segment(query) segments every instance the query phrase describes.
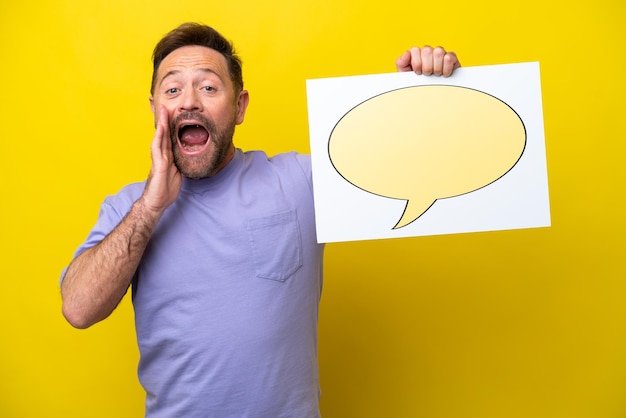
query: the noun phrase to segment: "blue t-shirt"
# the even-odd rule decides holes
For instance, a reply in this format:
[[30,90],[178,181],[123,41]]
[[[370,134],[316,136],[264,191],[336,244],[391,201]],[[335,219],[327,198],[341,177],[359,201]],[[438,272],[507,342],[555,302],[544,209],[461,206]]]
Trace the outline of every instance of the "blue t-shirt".
[[[319,417],[319,382],[317,358],[317,322],[322,283],[323,245],[316,242],[310,156],[293,153],[281,154],[271,158],[258,151],[244,153],[237,148],[234,159],[213,177],[201,180],[185,179],[178,199],[164,213],[147,247],[134,279],[132,289],[137,337],[140,352],[139,379],[146,392],[146,417],[191,417],[242,418]],[[78,253],[98,243],[119,223],[143,192],[144,183],[136,183],[126,187],[103,203],[98,221]]]

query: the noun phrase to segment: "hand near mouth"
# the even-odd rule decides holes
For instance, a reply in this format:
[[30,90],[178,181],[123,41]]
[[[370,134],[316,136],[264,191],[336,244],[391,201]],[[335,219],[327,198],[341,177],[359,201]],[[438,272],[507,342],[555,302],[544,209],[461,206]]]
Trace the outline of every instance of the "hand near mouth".
[[182,183],[182,176],[174,163],[167,110],[162,105],[158,110],[158,120],[154,138],[151,144],[151,152],[152,164],[151,169],[142,198],[144,204],[146,208],[160,216],[167,207],[175,201],[179,193]]

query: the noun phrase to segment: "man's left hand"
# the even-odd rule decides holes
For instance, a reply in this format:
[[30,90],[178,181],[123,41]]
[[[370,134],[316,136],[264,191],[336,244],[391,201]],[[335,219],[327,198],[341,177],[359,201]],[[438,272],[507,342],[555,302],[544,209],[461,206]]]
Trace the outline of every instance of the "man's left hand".
[[412,47],[396,60],[396,66],[399,72],[413,71],[418,74],[441,76],[447,77],[451,75],[455,69],[460,67],[461,65],[455,53],[453,52],[447,52],[444,48],[440,47],[433,48],[429,46],[425,46],[421,48],[417,47]]

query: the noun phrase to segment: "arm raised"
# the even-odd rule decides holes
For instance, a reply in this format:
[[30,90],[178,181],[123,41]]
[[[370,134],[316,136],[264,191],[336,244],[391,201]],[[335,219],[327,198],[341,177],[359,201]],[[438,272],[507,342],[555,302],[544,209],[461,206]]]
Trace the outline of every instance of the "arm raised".
[[148,243],[164,211],[177,198],[182,182],[182,177],[174,165],[169,133],[167,113],[164,109],[160,109],[157,127],[151,146],[152,164],[151,171],[142,195],[132,206],[129,212],[115,229],[110,232],[101,242],[77,256],[68,267],[61,286],[63,305],[63,314],[70,324],[77,328],[86,328],[108,317],[122,299],[130,284]]

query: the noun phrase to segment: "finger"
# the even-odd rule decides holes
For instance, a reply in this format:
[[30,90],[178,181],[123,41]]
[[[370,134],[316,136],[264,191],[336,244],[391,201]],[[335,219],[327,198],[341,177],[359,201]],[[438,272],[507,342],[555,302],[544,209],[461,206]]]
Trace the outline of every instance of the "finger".
[[162,144],[162,138],[164,129],[163,125],[161,121],[160,109],[157,116],[156,128],[151,145],[151,149],[152,157],[153,161],[160,156],[161,152]]
[[410,50],[411,59],[410,64],[412,71],[413,71],[417,74],[422,74],[423,72],[423,68],[422,51],[420,48],[416,47],[412,47]]
[[421,73],[425,75],[432,75],[434,70],[433,61],[433,48],[429,46],[425,46],[420,50],[421,60]]
[[[162,105],[159,110],[159,126],[157,130],[160,128],[159,136],[160,134],[160,146],[161,152],[163,156],[168,156],[171,152],[171,146],[169,125],[169,121],[167,109]],[[154,134],[157,135],[157,133]]]
[[444,57],[443,68],[443,73],[444,77],[448,77],[452,74],[454,70],[461,67],[460,61],[454,52],[447,52]]
[[157,120],[155,133],[151,145],[152,166],[151,173],[157,173],[166,169],[168,165],[168,162],[172,160],[170,156],[172,152],[169,142],[169,138],[168,117],[166,109],[163,107],[159,107],[157,115]]
[[444,58],[447,52],[443,48],[439,46],[433,50],[433,74],[440,77],[443,73],[444,67]]
[[396,60],[396,67],[399,72],[403,72],[410,71],[412,70],[411,65],[411,55],[410,51],[405,51],[405,53]]

